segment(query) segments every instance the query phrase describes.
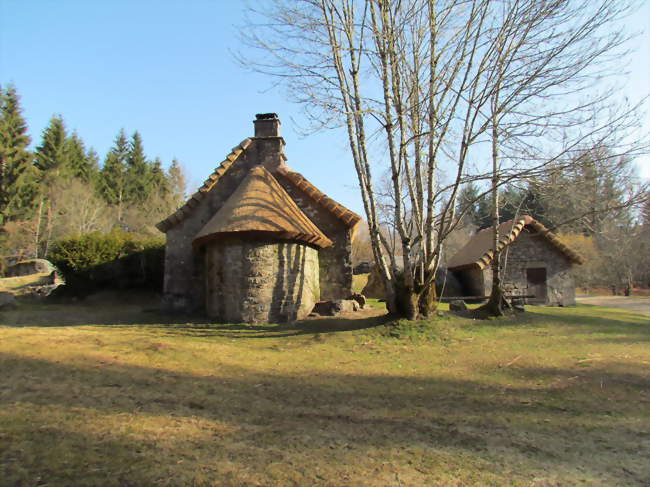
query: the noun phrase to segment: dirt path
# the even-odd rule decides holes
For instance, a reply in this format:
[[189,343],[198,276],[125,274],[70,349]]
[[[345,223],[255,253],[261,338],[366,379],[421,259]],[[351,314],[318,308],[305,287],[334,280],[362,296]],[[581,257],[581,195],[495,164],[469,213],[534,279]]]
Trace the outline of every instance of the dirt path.
[[650,298],[638,297],[610,296],[577,296],[575,300],[579,303],[607,307],[620,308],[650,316]]

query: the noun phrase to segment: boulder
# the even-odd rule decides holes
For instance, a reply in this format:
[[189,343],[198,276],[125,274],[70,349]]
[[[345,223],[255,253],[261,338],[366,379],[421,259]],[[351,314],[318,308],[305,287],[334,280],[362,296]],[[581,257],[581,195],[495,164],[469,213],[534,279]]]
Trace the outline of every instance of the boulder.
[[40,273],[52,273],[55,269],[54,265],[50,262],[44,259],[30,259],[17,262],[17,263],[8,267],[6,274],[7,277],[13,277],[22,276]]
[[364,295],[357,293],[353,293],[348,299],[356,301],[358,304],[360,309],[364,309],[366,303],[366,299]]
[[353,312],[359,310],[359,304],[356,300],[351,299],[347,300],[321,301],[316,303],[312,312],[320,315],[329,316],[335,316],[344,312]]
[[450,311],[455,312],[463,311],[467,310],[467,308],[466,303],[462,300],[452,300],[454,301],[450,301],[449,306]]
[[15,298],[13,294],[9,292],[0,292],[0,310],[12,309],[16,307],[16,303]]

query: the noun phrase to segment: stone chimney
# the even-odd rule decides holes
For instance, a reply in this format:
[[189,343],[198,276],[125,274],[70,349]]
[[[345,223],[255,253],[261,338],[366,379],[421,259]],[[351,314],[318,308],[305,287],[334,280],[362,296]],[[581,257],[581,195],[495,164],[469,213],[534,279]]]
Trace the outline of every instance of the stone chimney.
[[280,136],[280,129],[281,123],[276,113],[266,113],[262,114],[257,114],[254,123],[255,134],[254,137],[259,163],[263,165],[272,173],[278,169],[285,166],[286,157],[283,150],[285,143],[284,139]]

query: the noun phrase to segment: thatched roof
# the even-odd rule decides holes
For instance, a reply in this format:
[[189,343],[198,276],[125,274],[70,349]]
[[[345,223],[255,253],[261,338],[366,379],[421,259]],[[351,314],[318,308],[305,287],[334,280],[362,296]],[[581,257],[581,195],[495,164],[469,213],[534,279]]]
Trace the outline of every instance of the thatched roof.
[[[501,250],[516,240],[524,229],[527,228],[544,238],[572,262],[580,265],[585,261],[578,253],[571,249],[552,233],[542,224],[530,216],[525,215],[516,219],[501,223],[498,228],[499,238],[498,250]],[[474,266],[483,269],[491,263],[494,255],[493,246],[493,227],[479,231],[471,238],[469,242],[454,255],[448,264],[449,270],[457,270]]]
[[276,238],[301,241],[321,247],[327,247],[333,244],[300,209],[271,173],[262,166],[256,166],[251,170],[231,196],[195,237],[193,244],[199,245],[222,235],[243,232],[260,232]]
[[[254,139],[246,138],[240,144],[233,148],[223,161],[219,164],[202,185],[180,208],[155,226],[162,232],[166,232],[189,216],[202,199],[213,189],[218,181],[232,166],[236,164],[242,153],[248,149]],[[327,211],[350,228],[354,228],[361,219],[361,217],[327,196],[300,174],[290,170],[285,166],[277,171],[276,175],[281,175],[285,180],[305,193]]]

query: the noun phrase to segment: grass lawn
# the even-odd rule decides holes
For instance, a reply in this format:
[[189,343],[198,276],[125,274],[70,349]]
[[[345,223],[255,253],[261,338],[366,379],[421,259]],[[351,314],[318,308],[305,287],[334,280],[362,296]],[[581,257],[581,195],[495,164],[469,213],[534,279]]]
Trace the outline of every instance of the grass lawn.
[[0,486],[156,485],[277,486],[645,486],[650,485],[650,319],[637,314],[602,308],[536,308],[516,318],[481,322],[445,317],[429,322],[390,324],[377,308],[356,320],[344,318],[303,321],[292,327],[183,323],[142,309],[127,300],[115,304],[27,305],[0,316]]

